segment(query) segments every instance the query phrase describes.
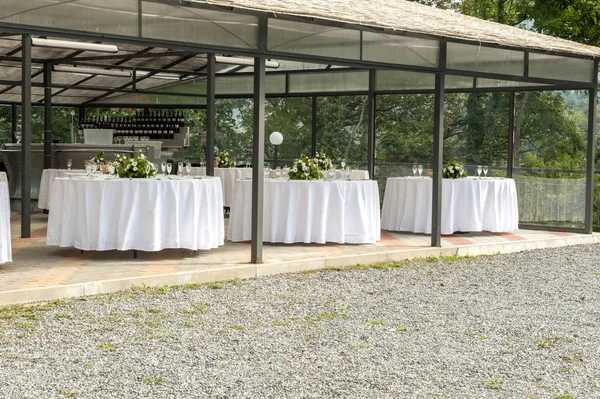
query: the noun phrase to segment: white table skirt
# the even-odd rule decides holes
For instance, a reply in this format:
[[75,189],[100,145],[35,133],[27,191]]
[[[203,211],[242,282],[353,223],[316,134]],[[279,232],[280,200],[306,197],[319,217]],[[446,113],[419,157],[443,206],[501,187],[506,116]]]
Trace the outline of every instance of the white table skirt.
[[10,205],[8,184],[4,181],[0,181],[0,263],[12,262],[12,248],[10,224]]
[[[518,229],[518,209],[516,188],[514,180],[493,178],[481,179],[442,179],[442,211],[441,234],[451,234],[457,231],[476,231],[509,232]],[[421,178],[406,177],[387,179],[383,205],[381,227],[386,230],[403,231],[431,234],[432,208],[432,179],[427,177]]]
[[[349,243],[353,244],[378,242],[380,238],[379,198],[377,182],[368,180],[364,181],[297,181],[267,180],[264,185],[264,208],[263,241],[277,243]],[[232,241],[251,241],[252,181],[238,181],[236,187],[229,220],[228,239]]]
[[221,183],[219,179],[210,177],[201,179],[106,179],[56,178],[50,201],[50,213],[48,223],[47,244],[68,247],[72,246],[84,250],[130,250],[157,251],[167,248],[184,248],[192,250],[207,250],[224,244],[224,225]]
[[[220,177],[223,191],[223,204],[227,207],[232,207],[234,191],[236,180],[245,179],[250,179],[252,176],[252,168],[214,168],[214,176]],[[206,167],[193,167],[191,172],[192,176],[206,176]]]
[[85,174],[85,171],[80,169],[66,170],[68,169],[44,169],[41,176],[39,193],[38,198],[38,209],[49,209],[49,202],[55,178],[60,177],[68,177],[67,173],[81,174]]
[[8,183],[8,180],[6,172],[0,172],[0,182],[3,182]]

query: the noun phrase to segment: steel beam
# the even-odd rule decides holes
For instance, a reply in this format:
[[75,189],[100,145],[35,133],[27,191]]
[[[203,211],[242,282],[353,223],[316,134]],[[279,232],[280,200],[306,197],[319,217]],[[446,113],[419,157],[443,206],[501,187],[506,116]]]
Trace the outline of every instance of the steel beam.
[[[595,153],[597,128],[596,124],[597,118],[597,114],[598,76],[597,72],[594,75],[595,86],[589,90],[588,128],[587,137],[587,162],[586,185],[585,218],[585,225],[584,229],[587,234],[592,234],[593,230],[593,216],[594,196],[595,180],[594,182],[595,162]],[[598,70],[598,59],[594,63],[594,71],[599,71]]]
[[[435,79],[434,123],[433,168],[432,191],[432,211],[431,246],[437,247],[441,247],[442,191],[443,143],[444,107],[445,95],[445,73],[437,73]],[[446,43],[442,42],[440,48],[440,64],[444,69],[446,62]]]
[[206,107],[206,162],[206,174],[209,176],[214,176],[214,160],[215,158],[214,149],[216,130],[216,115],[215,84],[216,62],[214,53],[207,54],[207,73],[208,71],[206,90],[206,98],[207,102]]
[[52,144],[52,69],[51,64],[45,62],[43,71],[44,75],[43,77],[44,83],[44,133],[43,137],[44,149],[44,156],[43,169],[50,169],[52,166],[52,156],[51,152]]
[[21,168],[22,172],[21,179],[21,238],[29,238],[31,235],[31,171],[32,161],[31,150],[32,130],[31,132],[32,118],[31,89],[31,36],[25,33],[22,37],[22,136],[21,153]]
[[376,121],[376,101],[375,90],[376,70],[372,68],[369,72],[369,81],[368,104],[368,119],[367,158],[367,169],[370,177],[373,181],[375,178],[375,159]]

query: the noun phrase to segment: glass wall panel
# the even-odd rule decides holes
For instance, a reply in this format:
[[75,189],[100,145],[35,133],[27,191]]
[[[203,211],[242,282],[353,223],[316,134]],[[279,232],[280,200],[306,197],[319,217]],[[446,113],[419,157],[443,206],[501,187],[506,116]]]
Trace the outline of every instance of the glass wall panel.
[[318,73],[296,74],[291,74],[289,78],[289,86],[290,93],[330,92],[357,91],[368,91],[368,72],[364,71],[358,72],[340,72]]
[[514,172],[519,204],[519,222],[527,225],[583,228],[585,212],[585,180],[588,102],[586,94],[574,92],[528,92],[518,93],[516,100],[515,125]]
[[469,77],[453,75],[446,75],[445,80],[445,89],[463,89],[473,88],[473,78]]
[[[251,75],[236,76],[232,75],[226,76],[221,75],[216,77],[216,95],[222,95],[235,94],[246,95],[253,94],[254,77]],[[271,75],[267,75],[265,82],[265,90],[267,94],[285,93],[285,75],[281,74],[275,74]]]
[[548,86],[544,84],[540,84],[524,82],[505,80],[487,79],[481,78],[477,78],[477,87],[479,88],[484,87],[488,87],[492,88],[497,87],[521,87],[525,86],[529,87],[534,86]]
[[144,1],[142,7],[143,12],[142,23],[142,31],[143,37],[194,43],[241,48],[256,48],[258,39],[258,18],[254,16],[235,13],[207,10],[180,4],[172,5],[155,2]]
[[228,151],[236,162],[240,165],[244,165],[246,161],[251,162],[252,158],[253,128],[253,99],[218,99],[216,102],[216,123],[215,152],[216,156],[220,151]]
[[11,143],[12,141],[12,105],[0,105],[0,144]]
[[58,28],[101,33],[134,36],[138,36],[138,0],[105,0],[101,1],[93,0],[58,1],[38,0],[3,0],[0,4],[0,18],[3,22],[10,23]]
[[335,165],[339,168],[341,159],[345,159],[351,169],[366,169],[367,155],[367,133],[368,103],[367,96],[334,96],[330,97],[318,97],[317,102],[317,152],[323,152],[332,159]]
[[433,90],[435,86],[435,75],[433,74],[422,73],[403,71],[391,70],[376,70],[376,90],[380,91],[389,90],[399,90],[422,89],[429,89]]
[[488,166],[488,176],[497,177],[506,177],[507,170],[508,146],[509,93],[496,92],[496,93],[468,93],[447,94],[445,99],[444,130],[444,162],[454,159],[465,166],[466,171],[469,176],[476,176],[477,165]]
[[594,61],[585,59],[557,56],[545,54],[533,53],[529,53],[529,76],[533,77],[584,82],[592,82],[594,75],[597,71],[594,71]]
[[283,135],[283,142],[278,148],[278,160],[277,165],[281,166],[286,165],[291,166],[294,159],[299,158],[302,153],[311,157],[312,137],[312,100],[309,96],[299,98],[267,98],[265,104],[265,160],[271,168],[274,157],[274,147],[269,140],[270,134],[276,131]]
[[296,22],[279,19],[270,18],[268,22],[268,50],[335,58],[360,59],[360,31],[313,24]]
[[439,42],[435,40],[426,39],[387,34],[368,32],[363,32],[363,60],[408,65],[412,65],[426,67],[437,67],[439,64]]
[[453,69],[492,73],[521,76],[524,76],[524,54],[522,51],[510,50],[481,46],[449,42],[447,45],[447,68]]

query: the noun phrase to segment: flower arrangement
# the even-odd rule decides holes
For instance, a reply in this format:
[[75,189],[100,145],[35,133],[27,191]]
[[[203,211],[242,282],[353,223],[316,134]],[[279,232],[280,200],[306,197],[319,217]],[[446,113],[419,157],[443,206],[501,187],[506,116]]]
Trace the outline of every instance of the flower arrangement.
[[[302,154],[300,159],[294,163],[292,167],[289,172],[289,176],[290,180],[318,180],[323,179],[322,169],[321,169],[320,165],[331,165],[331,161],[325,158],[322,158],[321,163],[318,158],[308,158],[306,155]],[[305,166],[309,172],[308,177],[304,172]]]
[[321,153],[317,152],[314,159],[313,160],[317,165],[320,169],[322,171],[324,171],[333,168],[333,164],[331,160],[331,159],[326,157],[325,153]]
[[100,151],[92,158],[88,161],[99,165],[104,165],[108,164],[108,162],[105,157],[104,155],[104,151]]
[[153,164],[152,164],[140,150],[136,156],[132,158],[129,158],[124,155],[118,155],[115,161],[116,169],[116,173],[122,178],[137,178],[152,177],[156,175],[157,167]]
[[466,178],[467,174],[462,164],[458,163],[455,159],[451,159],[448,163],[447,167],[443,168],[442,173],[442,178],[450,178],[454,179],[459,178]]
[[234,161],[229,153],[225,151],[223,151],[219,153],[219,154],[215,159],[215,166],[221,168],[231,168],[236,167],[235,161]]

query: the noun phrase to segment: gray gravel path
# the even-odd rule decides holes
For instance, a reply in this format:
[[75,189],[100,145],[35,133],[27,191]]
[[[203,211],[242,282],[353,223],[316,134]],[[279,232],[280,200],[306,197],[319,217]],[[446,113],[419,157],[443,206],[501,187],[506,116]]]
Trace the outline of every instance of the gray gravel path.
[[600,246],[592,245],[467,259],[441,259],[410,262],[389,268],[354,268],[176,288],[141,289],[110,295],[31,307],[0,309],[0,398],[318,398],[600,398]]

